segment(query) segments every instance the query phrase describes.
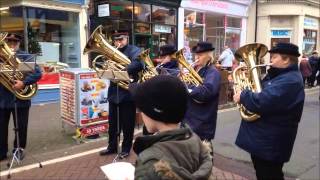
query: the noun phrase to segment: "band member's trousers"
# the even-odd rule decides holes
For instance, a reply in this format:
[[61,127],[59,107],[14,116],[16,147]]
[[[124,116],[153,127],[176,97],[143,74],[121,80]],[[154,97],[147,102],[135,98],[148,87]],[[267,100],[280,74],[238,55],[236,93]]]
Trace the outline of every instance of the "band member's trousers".
[[17,145],[17,137],[15,136],[14,144],[14,148],[19,147],[24,148],[26,147],[27,133],[28,121],[29,111],[29,107],[28,107],[19,108],[21,107],[17,108],[17,120],[18,126],[16,126],[15,115],[15,113],[14,108],[6,108],[4,109],[0,108],[0,154],[1,156],[5,156],[7,154],[8,150],[8,132],[10,117],[11,114],[14,120],[14,124],[15,130],[19,131],[18,132],[19,138],[19,145]]
[[[109,133],[108,131],[109,137],[109,146],[108,148],[112,150],[117,150],[117,124],[119,119],[119,139],[121,131],[123,131],[123,133],[122,152],[126,152],[129,153],[131,149],[133,138],[135,122],[136,112],[136,108],[134,103],[132,102],[124,102],[117,104],[109,102]],[[118,120],[117,113],[117,108],[119,108],[119,118]]]
[[256,172],[257,180],[284,180],[284,175],[282,170],[284,163],[275,162],[264,160],[258,157],[251,155],[251,158]]

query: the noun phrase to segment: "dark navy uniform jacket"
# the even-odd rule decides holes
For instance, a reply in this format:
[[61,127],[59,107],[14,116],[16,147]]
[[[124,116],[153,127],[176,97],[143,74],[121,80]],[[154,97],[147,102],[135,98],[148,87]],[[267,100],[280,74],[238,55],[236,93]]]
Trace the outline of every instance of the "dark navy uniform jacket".
[[198,74],[202,77],[204,84],[197,87],[188,87],[189,89],[191,88],[192,90],[189,97],[188,104],[188,110],[185,116],[185,121],[196,134],[203,140],[209,140],[213,139],[215,135],[217,114],[218,105],[219,97],[220,83],[221,79],[220,74],[216,68],[212,65],[206,66],[199,70]]
[[253,155],[265,160],[276,162],[289,162],[297,132],[298,126],[302,113],[305,96],[303,82],[301,74],[298,69],[298,65],[291,65],[287,68],[270,68],[267,75],[262,82],[263,90],[259,93],[254,93],[249,90],[242,91],[240,98],[240,103],[244,105],[249,111],[260,114],[260,118],[253,122],[249,122],[242,120],[236,142],[238,146]]
[[159,74],[168,74],[173,76],[177,76],[179,73],[178,62],[176,60],[172,59],[172,60],[164,64],[159,65],[157,68],[156,68]]
[[[10,92],[7,88],[0,83],[0,108],[14,108],[14,94]],[[26,75],[24,80],[23,81],[25,85],[30,85],[35,83],[39,80],[40,80],[42,74],[40,69],[39,66],[36,65],[35,67],[35,71],[33,72],[28,72]],[[33,56],[22,51],[17,51],[17,58],[19,58],[19,60],[26,62],[30,62],[34,61],[34,58],[31,57]],[[21,100],[17,98],[17,107],[30,107],[31,105],[31,100]]]
[[[138,80],[138,74],[143,68],[143,64],[137,58],[141,51],[139,48],[133,45],[126,45],[125,47],[117,49],[119,50],[131,60],[131,63],[127,66],[127,71],[130,77],[136,81]],[[113,103],[117,103],[133,101],[131,95],[128,90],[118,87],[119,98],[118,100],[117,93],[117,87],[116,83],[111,82],[108,91],[108,100]]]

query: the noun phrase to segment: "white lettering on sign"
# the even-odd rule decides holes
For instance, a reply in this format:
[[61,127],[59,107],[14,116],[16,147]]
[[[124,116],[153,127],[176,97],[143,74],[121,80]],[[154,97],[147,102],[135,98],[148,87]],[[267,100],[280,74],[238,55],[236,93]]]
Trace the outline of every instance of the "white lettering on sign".
[[[189,8],[199,10],[203,10],[211,12],[215,12],[230,15],[243,16],[247,16],[247,12],[248,4],[242,4],[219,0],[182,0],[181,3],[181,7],[185,8]],[[249,5],[251,2],[250,0],[250,2]]]
[[318,21],[317,19],[305,17],[304,20],[304,28],[311,29],[318,29]]
[[171,33],[171,27],[170,26],[162,25],[155,24],[154,29],[155,32],[164,33]]
[[98,5],[98,17],[103,17],[110,16],[109,5],[110,4],[100,4],[102,5]]

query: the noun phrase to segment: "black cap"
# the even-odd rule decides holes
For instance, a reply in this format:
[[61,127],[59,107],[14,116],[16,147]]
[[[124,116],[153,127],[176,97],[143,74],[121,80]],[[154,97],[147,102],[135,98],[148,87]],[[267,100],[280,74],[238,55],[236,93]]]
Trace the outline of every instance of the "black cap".
[[212,51],[215,49],[212,45],[211,43],[207,42],[198,42],[197,45],[192,48],[192,52],[195,53],[199,53],[203,52]]
[[300,56],[299,49],[297,45],[290,43],[277,43],[275,47],[272,47],[269,51],[269,53],[277,53],[281,54],[292,55],[298,57]]
[[187,102],[188,94],[185,85],[181,82],[179,78],[173,76],[167,75],[158,75],[140,84],[135,84],[130,86],[129,89],[132,94],[136,104],[136,107],[145,114],[154,120],[166,123],[178,123],[182,121],[184,117],[187,107]]
[[112,38],[115,40],[125,38],[128,36],[129,36],[129,34],[128,30],[121,29],[123,30],[116,30],[112,31]]
[[160,49],[159,56],[163,56],[170,55],[176,52],[177,50],[174,45],[166,44],[168,45],[164,45],[160,47]]
[[14,33],[8,33],[8,34],[5,39],[8,40],[17,41],[21,41],[22,40],[22,36],[18,34]]

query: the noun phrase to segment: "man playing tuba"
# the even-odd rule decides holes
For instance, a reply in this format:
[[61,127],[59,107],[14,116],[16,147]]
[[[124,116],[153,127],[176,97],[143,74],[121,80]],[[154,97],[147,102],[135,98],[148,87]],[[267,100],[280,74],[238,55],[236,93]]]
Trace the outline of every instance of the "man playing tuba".
[[[24,149],[27,143],[27,129],[28,125],[29,111],[31,104],[31,99],[20,99],[15,97],[15,94],[10,91],[0,82],[0,161],[6,159],[8,150],[8,127],[11,114],[15,117],[15,101],[16,99],[17,115],[17,119],[16,121],[19,126],[14,128],[18,130],[18,136],[19,140],[18,142],[15,136],[13,153],[17,147]],[[30,54],[26,54],[26,53],[20,50],[20,45],[22,38],[19,34],[9,33],[6,37],[5,41],[8,46],[18,59],[24,61],[29,61],[33,59]],[[41,77],[41,72],[38,66],[35,66],[35,70],[33,72],[29,73],[22,79],[15,79],[12,88],[15,90],[20,90],[29,85],[36,83]],[[24,154],[22,150],[16,152],[17,159],[21,160],[24,158]],[[16,58],[13,55],[12,59]],[[11,61],[9,59],[5,61]],[[16,126],[16,123],[13,124]],[[0,71],[1,74],[1,68]]]
[[[122,149],[120,154],[120,158],[124,158],[128,156],[130,152],[132,144],[134,130],[136,110],[135,105],[132,99],[131,95],[128,90],[117,86],[116,82],[111,82],[108,90],[109,112],[109,144],[107,149],[101,151],[100,154],[101,156],[117,153],[117,148],[118,144],[117,139],[117,119],[119,118],[120,131],[123,130],[123,134],[124,138],[122,144]],[[117,30],[113,32],[112,36],[115,46],[119,48],[117,49],[121,52],[131,60],[131,62],[126,68],[127,71],[130,77],[136,81],[138,80],[138,73],[143,69],[143,65],[137,58],[141,52],[139,48],[133,45],[129,45],[128,42],[129,34],[127,30]]]
[[262,81],[262,91],[257,93],[247,89],[237,92],[233,97],[235,102],[242,104],[245,108],[251,112],[259,114],[260,118],[255,121],[250,122],[242,120],[236,141],[236,145],[250,153],[253,164],[256,171],[257,180],[266,179],[284,179],[282,170],[284,163],[289,161],[292,151],[299,123],[302,113],[305,95],[302,77],[298,69],[298,59],[299,55],[298,46],[290,43],[279,43],[269,51],[271,54],[271,66],[266,77]]

